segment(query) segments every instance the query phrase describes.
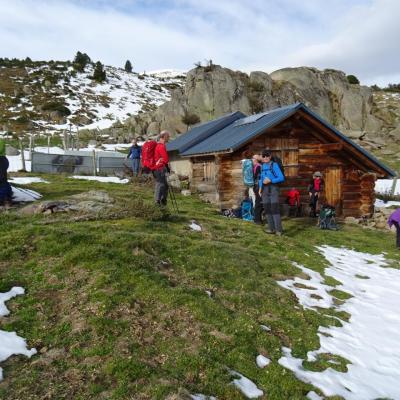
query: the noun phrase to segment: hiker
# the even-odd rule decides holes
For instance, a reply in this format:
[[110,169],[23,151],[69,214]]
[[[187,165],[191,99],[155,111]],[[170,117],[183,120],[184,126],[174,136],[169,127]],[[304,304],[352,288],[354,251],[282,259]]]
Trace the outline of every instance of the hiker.
[[299,217],[300,213],[300,192],[294,187],[292,187],[287,194],[286,198],[286,202],[289,206],[289,216]]
[[268,224],[268,229],[266,229],[266,233],[281,235],[283,233],[282,229],[279,200],[279,192],[280,192],[278,184],[285,180],[284,176],[277,162],[273,161],[272,154],[269,150],[264,150],[262,153],[262,165],[259,183],[259,193],[262,198],[262,201]]
[[6,156],[5,151],[5,143],[3,139],[0,139],[0,205],[7,204],[11,202],[12,196],[12,189],[8,181],[7,175],[7,171],[9,167],[9,162]]
[[317,217],[317,212],[318,202],[320,195],[322,192],[324,188],[324,183],[323,181],[321,172],[317,171],[313,174],[313,177],[308,187],[309,194],[310,200],[310,216],[313,217]]
[[396,245],[399,249],[400,247],[400,208],[398,208],[389,216],[388,223],[389,227],[391,227],[394,225],[396,229]]
[[155,188],[155,201],[157,205],[166,206],[167,202],[168,190],[167,174],[169,173],[169,165],[168,167],[169,159],[168,154],[166,148],[166,143],[168,143],[171,134],[167,131],[162,131],[159,136],[159,141],[158,141],[154,151],[154,158],[155,166],[153,171],[153,175],[156,181]]
[[259,182],[261,171],[261,154],[256,154],[252,156],[253,169],[254,181],[254,185],[253,189],[255,197],[254,204],[254,223],[261,225],[262,223],[262,212],[263,208],[262,203],[262,199],[259,192]]
[[131,159],[132,166],[133,176],[138,176],[139,172],[141,155],[141,146],[139,146],[136,138],[134,138],[132,142],[132,146],[130,147],[129,152],[127,158]]

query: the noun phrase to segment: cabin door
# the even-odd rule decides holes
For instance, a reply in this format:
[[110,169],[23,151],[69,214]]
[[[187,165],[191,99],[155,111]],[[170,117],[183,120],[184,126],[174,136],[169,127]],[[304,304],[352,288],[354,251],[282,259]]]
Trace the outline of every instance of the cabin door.
[[324,181],[325,183],[325,198],[327,203],[333,206],[335,206],[338,214],[341,214],[342,198],[342,171],[341,167],[328,167],[325,171]]

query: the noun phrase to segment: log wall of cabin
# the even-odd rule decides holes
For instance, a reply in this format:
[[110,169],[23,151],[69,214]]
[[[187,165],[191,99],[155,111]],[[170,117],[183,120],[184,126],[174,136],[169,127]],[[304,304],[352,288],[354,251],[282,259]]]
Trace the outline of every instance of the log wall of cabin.
[[192,170],[191,187],[199,192],[203,195],[203,198],[213,203],[219,203],[219,196],[217,182],[218,182],[217,178],[218,172],[219,167],[214,156],[205,156],[203,157],[195,157],[191,158]]
[[[247,149],[256,154],[267,148],[282,159],[285,169],[286,181],[281,186],[281,203],[285,201],[286,194],[291,187],[295,187],[300,191],[302,204],[307,208],[309,201],[308,186],[314,172],[319,171],[323,173],[324,178],[328,176],[339,182],[335,193],[331,193],[332,187],[326,187],[326,193],[330,198],[338,196],[336,207],[339,216],[359,216],[372,213],[375,199],[374,189],[375,175],[366,172],[362,165],[358,165],[357,161],[350,158],[344,152],[341,144],[329,142],[315,127],[307,126],[294,119],[292,119],[269,131],[244,147],[231,154],[217,156],[220,164],[217,187],[221,208],[230,208],[238,205],[244,196],[245,186],[243,185],[241,161],[243,151]],[[325,193],[320,197],[320,204],[327,201]]]

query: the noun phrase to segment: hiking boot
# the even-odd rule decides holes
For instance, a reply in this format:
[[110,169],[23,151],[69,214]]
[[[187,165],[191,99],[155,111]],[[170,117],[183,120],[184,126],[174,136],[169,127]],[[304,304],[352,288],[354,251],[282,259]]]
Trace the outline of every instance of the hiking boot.
[[265,233],[270,234],[275,234],[276,232],[272,230],[268,229],[265,229]]
[[278,236],[282,236],[283,234],[283,232],[281,231],[277,231],[276,234]]

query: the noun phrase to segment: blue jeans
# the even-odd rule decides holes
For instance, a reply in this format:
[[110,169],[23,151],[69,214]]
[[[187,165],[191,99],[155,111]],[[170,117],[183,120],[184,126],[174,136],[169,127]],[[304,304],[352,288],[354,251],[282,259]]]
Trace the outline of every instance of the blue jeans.
[[139,174],[140,162],[140,158],[134,158],[130,161],[132,161],[132,167],[133,175],[136,176]]

